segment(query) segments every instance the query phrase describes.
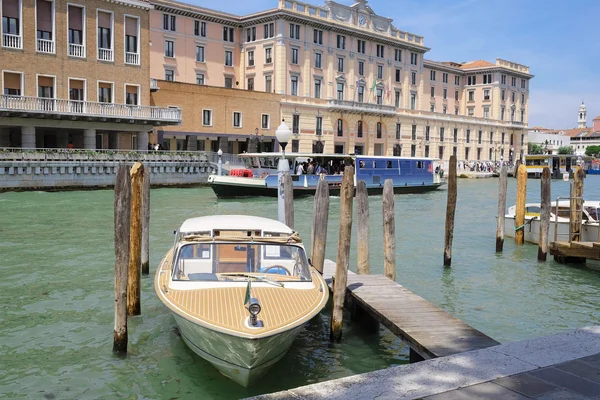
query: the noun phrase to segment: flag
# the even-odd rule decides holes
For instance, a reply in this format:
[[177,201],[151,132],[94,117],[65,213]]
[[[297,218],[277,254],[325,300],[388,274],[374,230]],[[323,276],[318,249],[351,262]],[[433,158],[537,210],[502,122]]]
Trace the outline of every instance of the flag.
[[376,91],[375,93],[377,86],[377,82],[375,79],[371,88],[371,94],[373,99],[376,99]]
[[249,278],[248,284],[246,289],[244,305],[246,305],[250,302],[251,296],[251,281]]

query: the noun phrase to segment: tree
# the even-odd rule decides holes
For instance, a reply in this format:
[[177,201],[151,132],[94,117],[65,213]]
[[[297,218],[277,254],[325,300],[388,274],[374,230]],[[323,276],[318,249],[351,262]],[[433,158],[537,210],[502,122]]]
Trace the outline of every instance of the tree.
[[558,148],[558,154],[567,155],[569,155],[574,154],[574,150],[572,146],[563,146]]
[[591,157],[600,155],[600,145],[593,145],[587,147],[585,153],[587,156],[591,156]]
[[528,143],[528,154],[533,155],[539,154],[543,154],[543,150],[542,146],[534,143],[529,142],[531,143]]

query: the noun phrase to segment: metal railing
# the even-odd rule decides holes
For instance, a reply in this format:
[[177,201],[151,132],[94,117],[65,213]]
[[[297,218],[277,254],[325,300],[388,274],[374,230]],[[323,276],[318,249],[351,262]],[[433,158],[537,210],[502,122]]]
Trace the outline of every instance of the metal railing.
[[69,56],[81,58],[85,58],[86,55],[85,46],[79,44],[69,43]]
[[[580,203],[576,200],[581,200],[581,208],[576,208],[575,212],[579,214],[578,219],[580,221],[582,221],[584,199],[581,197],[557,197],[554,215],[554,223],[555,227],[554,234],[554,242],[557,242],[559,234],[558,231],[559,227],[558,223],[559,201],[562,200],[569,200],[569,232],[568,230],[569,243],[572,243],[573,241],[574,232],[572,230],[571,216],[572,216],[571,208],[578,203]],[[581,226],[580,228],[579,234],[581,239]],[[560,235],[565,235],[564,233]]]
[[102,117],[121,117],[125,119],[155,120],[176,122],[180,123],[182,119],[182,113],[180,108],[168,108],[148,106],[139,106],[120,104],[70,100],[8,95],[0,95],[0,110],[7,110],[37,112],[42,113],[49,112],[61,114],[69,114]]
[[114,61],[114,53],[112,49],[98,48],[98,60],[111,62]]
[[126,52],[125,55],[125,63],[128,64],[136,65],[140,65],[140,55],[137,53]]
[[52,40],[42,39],[38,38],[37,41],[37,51],[43,53],[54,54],[55,52],[55,42]]
[[19,35],[15,35],[6,33],[2,33],[2,46],[6,48],[18,49],[22,49],[22,37]]

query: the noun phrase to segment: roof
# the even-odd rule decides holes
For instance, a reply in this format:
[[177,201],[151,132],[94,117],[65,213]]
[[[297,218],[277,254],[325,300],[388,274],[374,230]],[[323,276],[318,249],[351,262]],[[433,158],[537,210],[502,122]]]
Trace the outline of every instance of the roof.
[[485,67],[494,67],[497,65],[490,62],[483,60],[475,60],[477,61],[467,62],[460,66],[461,69],[482,68]]
[[571,137],[585,136],[585,134],[594,132],[592,128],[587,127],[585,128],[579,128],[564,130],[564,134]]
[[180,231],[185,233],[192,232],[210,231],[217,230],[250,230],[254,231],[258,230],[277,233],[291,234],[293,231],[286,225],[278,221],[266,218],[246,215],[214,215],[212,216],[206,216],[187,219],[180,227]]
[[600,115],[596,117],[593,119],[593,121],[600,120]]

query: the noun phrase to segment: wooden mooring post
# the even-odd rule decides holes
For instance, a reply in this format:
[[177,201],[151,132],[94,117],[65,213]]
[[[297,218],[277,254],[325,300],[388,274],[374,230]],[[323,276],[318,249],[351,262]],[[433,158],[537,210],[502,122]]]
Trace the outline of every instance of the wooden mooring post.
[[393,181],[388,179],[384,182],[383,197],[383,233],[384,255],[384,275],[392,281],[396,281],[395,238],[395,212]]
[[515,243],[518,245],[524,245],[524,226],[525,222],[526,200],[527,172],[525,165],[519,165],[517,172],[517,184],[515,220]]
[[331,322],[330,340],[337,342],[341,341],[342,333],[343,312],[345,296],[347,285],[347,278],[349,263],[349,256],[351,241],[352,213],[354,190],[354,167],[347,165],[345,166],[340,195],[340,223],[338,247],[338,251],[336,263],[336,270],[334,279],[333,302],[333,308]]
[[142,184],[144,167],[140,162],[135,162],[130,172],[131,182],[131,206],[130,251],[128,275],[127,308],[128,315],[132,316],[141,314],[141,284],[140,280],[141,264],[141,247],[142,231],[141,227],[142,213]]
[[574,178],[570,211],[570,230],[571,236],[569,241],[574,242],[581,242],[582,224],[583,191],[584,183],[584,170],[579,166],[575,169],[573,178]]
[[284,173],[284,188],[285,210],[285,224],[292,229],[294,229],[294,212],[293,183],[291,175],[288,173]]
[[506,207],[507,185],[507,167],[502,165],[500,172],[499,185],[498,206],[498,210],[496,240],[496,252],[503,252],[504,236],[505,221]]
[[311,240],[311,261],[315,269],[322,274],[324,265],[326,245],[327,232],[329,208],[329,187],[327,182],[322,178],[318,183],[314,199],[314,207]]
[[114,329],[114,336],[113,351],[119,353],[126,353],[128,343],[127,320],[127,294],[128,278],[129,256],[130,256],[129,247],[131,203],[131,186],[129,174],[129,168],[124,164],[120,164],[117,169],[116,180],[114,190],[114,231],[115,267],[115,281],[114,288],[115,292]]
[[457,159],[455,155],[451,155],[449,162],[448,189],[445,228],[444,253],[444,267],[451,267],[453,234],[457,195]]
[[356,191],[357,226],[357,270],[358,274],[370,274],[369,252],[370,240],[369,215],[369,210],[367,186],[365,181],[358,181]]
[[549,238],[548,238],[550,222],[551,206],[551,173],[549,167],[544,167],[542,172],[541,181],[541,199],[540,222],[539,242],[538,253],[538,261],[547,261],[548,245]]
[[142,231],[141,254],[141,266],[143,275],[149,275],[149,232],[150,210],[150,179],[149,168],[144,168],[143,175],[142,200]]

